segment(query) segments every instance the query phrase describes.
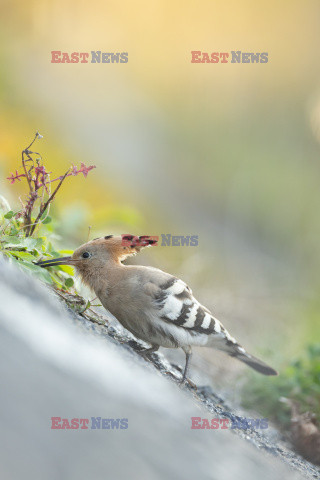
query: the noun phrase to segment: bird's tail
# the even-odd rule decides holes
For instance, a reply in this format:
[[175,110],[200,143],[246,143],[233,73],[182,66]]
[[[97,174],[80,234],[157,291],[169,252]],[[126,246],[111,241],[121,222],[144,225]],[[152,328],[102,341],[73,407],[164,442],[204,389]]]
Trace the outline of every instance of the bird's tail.
[[222,327],[219,337],[212,335],[212,341],[211,346],[225,352],[230,356],[236,358],[250,367],[262,374],[267,375],[278,375],[278,372],[274,369],[261,360],[246,352],[246,350]]
[[239,352],[235,352],[235,354],[230,354],[236,358],[249,366],[260,373],[266,375],[278,375],[278,372],[274,369],[261,360],[251,355],[246,352],[245,353]]

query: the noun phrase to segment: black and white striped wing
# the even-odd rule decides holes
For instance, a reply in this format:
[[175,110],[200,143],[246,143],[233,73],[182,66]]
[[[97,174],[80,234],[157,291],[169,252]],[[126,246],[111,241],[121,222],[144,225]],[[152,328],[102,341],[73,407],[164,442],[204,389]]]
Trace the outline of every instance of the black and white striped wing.
[[225,330],[221,323],[211,314],[211,312],[198,302],[194,297],[190,288],[181,280],[175,277],[171,277],[168,281],[161,285],[155,297],[155,302],[156,306],[159,311],[159,317],[163,320],[167,322],[194,332],[205,334],[213,334],[224,333]]
[[171,276],[169,279],[156,287],[153,297],[158,314],[161,319],[166,322],[186,330],[194,336],[201,334],[212,335],[210,341],[205,346],[210,346],[226,352],[227,354],[240,360],[259,372],[268,375],[277,375],[276,371],[260,360],[246,352],[244,348],[236,341],[216,318],[202,305],[194,298],[191,290],[183,281]]

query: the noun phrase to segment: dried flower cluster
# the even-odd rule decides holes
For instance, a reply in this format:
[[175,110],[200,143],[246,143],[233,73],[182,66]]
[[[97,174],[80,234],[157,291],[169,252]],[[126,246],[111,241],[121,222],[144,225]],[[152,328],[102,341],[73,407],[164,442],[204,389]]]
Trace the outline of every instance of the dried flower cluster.
[[[12,185],[23,178],[28,182],[29,191],[27,195],[26,203],[21,202],[23,206],[22,210],[16,214],[16,218],[22,218],[26,237],[31,236],[34,232],[36,227],[48,214],[52,202],[65,179],[70,176],[76,176],[82,173],[86,178],[90,170],[96,167],[93,165],[87,166],[82,162],[80,168],[73,164],[64,175],[51,179],[50,176],[52,172],[47,171],[41,156],[38,152],[34,152],[30,150],[31,147],[37,139],[44,138],[36,131],[34,139],[22,152],[22,167],[23,173],[19,173],[18,169],[7,178]],[[53,191],[51,185],[58,182]],[[37,214],[34,212],[37,207]]]

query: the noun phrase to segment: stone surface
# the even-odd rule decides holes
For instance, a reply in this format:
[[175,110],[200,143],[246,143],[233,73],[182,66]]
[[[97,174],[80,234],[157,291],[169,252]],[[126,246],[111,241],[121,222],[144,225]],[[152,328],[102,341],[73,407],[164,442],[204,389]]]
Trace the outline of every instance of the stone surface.
[[[108,319],[90,315],[90,319],[70,311],[51,290],[1,260],[0,265],[0,350],[1,398],[0,421],[0,477],[7,480],[34,479],[106,479],[183,479],[188,478],[225,480],[303,478],[316,478],[320,471],[293,453],[285,450],[253,430],[235,434],[228,430],[191,430],[191,416],[211,417],[218,415],[230,418],[234,414],[210,388],[192,388],[181,390],[169,376],[178,376],[179,372],[160,355],[154,354],[151,362],[147,362],[136,353],[143,346]],[[128,429],[85,429],[51,430],[51,417],[74,418],[128,418]]]

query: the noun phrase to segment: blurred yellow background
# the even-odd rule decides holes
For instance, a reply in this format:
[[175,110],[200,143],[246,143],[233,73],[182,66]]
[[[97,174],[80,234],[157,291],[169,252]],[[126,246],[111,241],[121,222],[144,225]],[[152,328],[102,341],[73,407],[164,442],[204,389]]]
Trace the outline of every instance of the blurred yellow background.
[[[55,205],[56,218],[60,219],[60,233],[68,248],[84,242],[90,224],[93,237],[113,233],[199,235],[199,247],[161,247],[151,250],[135,260],[160,267],[180,276],[190,284],[199,300],[211,308],[236,337],[256,354],[261,353],[278,367],[311,340],[319,339],[320,195],[319,181],[320,101],[319,22],[320,6],[318,1],[265,2],[240,1],[105,1],[35,0],[27,2],[2,0],[0,22],[0,153],[1,191],[13,204],[23,192],[18,184],[10,187],[6,179],[19,163],[21,151],[31,140],[37,129],[45,138],[36,144],[50,170],[62,174],[71,163],[96,164],[87,179],[69,179]],[[51,64],[51,50],[78,51],[129,52],[127,64]],[[268,64],[191,64],[191,50],[210,52],[269,52]],[[208,359],[216,355],[208,352]]]

